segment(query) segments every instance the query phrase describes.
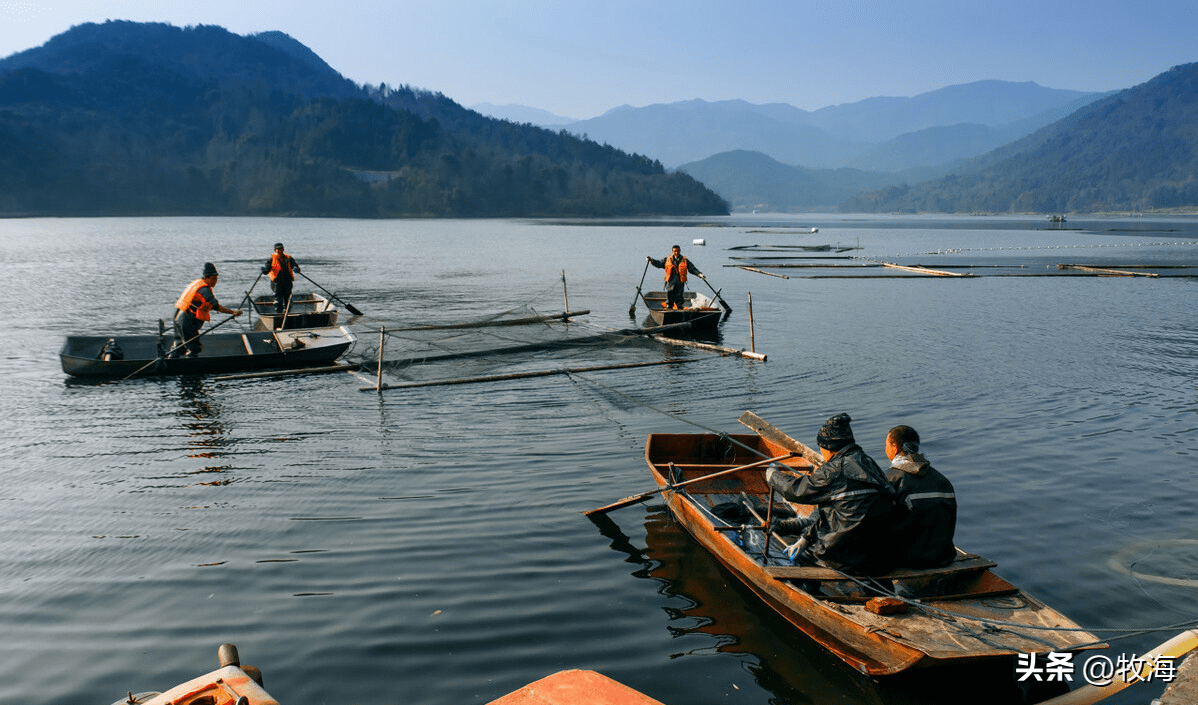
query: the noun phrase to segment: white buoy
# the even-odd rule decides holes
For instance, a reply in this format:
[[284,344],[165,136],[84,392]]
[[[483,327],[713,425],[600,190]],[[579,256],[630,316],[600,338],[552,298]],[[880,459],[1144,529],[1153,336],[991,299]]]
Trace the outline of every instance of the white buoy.
[[695,246],[705,246],[706,242],[705,243],[705,239],[699,238],[697,238],[693,240],[692,244]]

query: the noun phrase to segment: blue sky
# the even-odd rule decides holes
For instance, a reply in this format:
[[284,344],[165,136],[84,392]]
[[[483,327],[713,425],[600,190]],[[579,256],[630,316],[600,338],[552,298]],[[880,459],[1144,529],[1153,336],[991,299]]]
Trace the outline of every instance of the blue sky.
[[241,35],[279,29],[305,44],[345,76],[359,83],[404,84],[440,92],[466,106],[482,103],[528,105],[573,118],[589,118],[622,104],[637,106],[693,99],[788,103],[809,110],[878,96],[909,96],[950,85],[988,79],[1035,82],[1046,87],[1094,91],[1116,90],[1141,83],[1175,65],[1198,61],[1198,0],[1001,0],[720,0],[352,0],[348,3],[262,0],[0,0],[0,57],[39,45],[76,24],[114,19],[219,25]]

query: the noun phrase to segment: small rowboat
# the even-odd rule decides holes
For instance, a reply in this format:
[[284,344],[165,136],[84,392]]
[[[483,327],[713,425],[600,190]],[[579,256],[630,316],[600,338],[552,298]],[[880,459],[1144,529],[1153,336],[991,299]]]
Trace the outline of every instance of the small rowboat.
[[[767,552],[764,519],[809,514],[813,507],[791,504],[767,488],[762,466],[703,480],[707,475],[796,451],[761,435],[650,434],[645,458],[671,513],[687,531],[727,569],[786,620],[860,672],[873,676],[896,674],[911,668],[1010,658],[1021,653],[1068,652],[1105,646],[1068,618],[991,572],[996,563],[958,550],[958,558],[946,568],[923,570],[901,569],[883,576],[858,579],[828,568],[796,565],[784,555],[784,539],[772,534]],[[813,468],[809,461],[797,455],[780,462],[800,473]],[[669,489],[693,479],[685,488]]]
[[203,334],[203,350],[196,356],[171,357],[167,355],[176,342],[172,335],[68,336],[60,352],[62,370],[71,376],[101,379],[122,379],[129,376],[196,375],[289,368],[293,369],[328,365],[343,355],[357,339],[345,326],[328,328]]
[[689,333],[694,334],[712,333],[716,331],[725,311],[715,305],[714,301],[696,292],[690,291],[684,292],[684,308],[676,309],[663,308],[667,298],[666,292],[653,291],[644,293],[644,301],[648,309],[653,326],[659,326],[680,323],[691,323]]
[[254,667],[241,665],[236,647],[231,644],[224,644],[219,648],[218,655],[221,668],[176,686],[165,692],[144,692],[136,694],[130,691],[127,697],[117,701],[113,705],[279,705],[277,700],[264,689],[260,670]]
[[328,299],[315,293],[292,294],[285,318],[276,309],[274,295],[257,296],[253,300],[253,309],[259,318],[255,325],[256,330],[323,328],[337,326],[339,311]]

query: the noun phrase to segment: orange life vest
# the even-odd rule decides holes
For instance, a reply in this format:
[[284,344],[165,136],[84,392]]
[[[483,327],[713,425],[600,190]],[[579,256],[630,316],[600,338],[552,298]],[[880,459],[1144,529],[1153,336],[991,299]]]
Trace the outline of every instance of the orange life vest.
[[208,286],[207,282],[202,278],[194,281],[187,287],[176,302],[176,308],[181,311],[191,311],[199,321],[211,321],[210,312],[213,304],[197,294],[200,289]]
[[285,270],[287,274],[287,278],[295,279],[291,269],[291,258],[287,255],[279,256],[277,252],[271,254],[270,280],[275,281],[280,273]]
[[[681,284],[687,282],[687,267],[688,263],[686,257],[682,255],[678,268],[679,275]],[[668,284],[671,278],[672,269],[675,266],[672,260],[673,256],[672,254],[665,258],[665,262],[664,269],[665,269],[664,280]]]

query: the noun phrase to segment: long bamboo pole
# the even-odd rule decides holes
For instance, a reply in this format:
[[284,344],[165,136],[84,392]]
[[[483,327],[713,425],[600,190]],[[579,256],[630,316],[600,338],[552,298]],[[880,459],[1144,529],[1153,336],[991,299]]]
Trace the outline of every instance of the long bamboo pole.
[[748,292],[748,309],[750,329],[750,351],[755,353],[755,340],[754,323],[751,292]]
[[700,342],[669,338],[659,335],[653,335],[653,339],[666,344],[688,347],[716,352],[728,355],[737,355],[762,361],[767,360],[766,355],[754,352],[736,349],[728,348]]
[[359,391],[378,391],[394,389],[405,389],[421,387],[454,385],[500,381],[597,371],[634,368],[670,364],[679,364],[699,361],[695,359],[677,359],[646,362],[617,364],[575,368],[566,368],[518,373],[451,379],[391,385],[384,385],[380,387],[361,387]]
[[379,349],[377,365],[377,377],[376,388],[380,394],[383,388],[382,378],[383,372],[383,367],[385,340],[385,326],[380,326],[380,334]]
[[534,316],[516,319],[470,322],[451,324],[406,327],[393,329],[393,333],[398,332],[474,328],[511,326],[532,324],[555,320],[565,320],[570,318],[589,314],[590,310],[568,311],[558,314]]

